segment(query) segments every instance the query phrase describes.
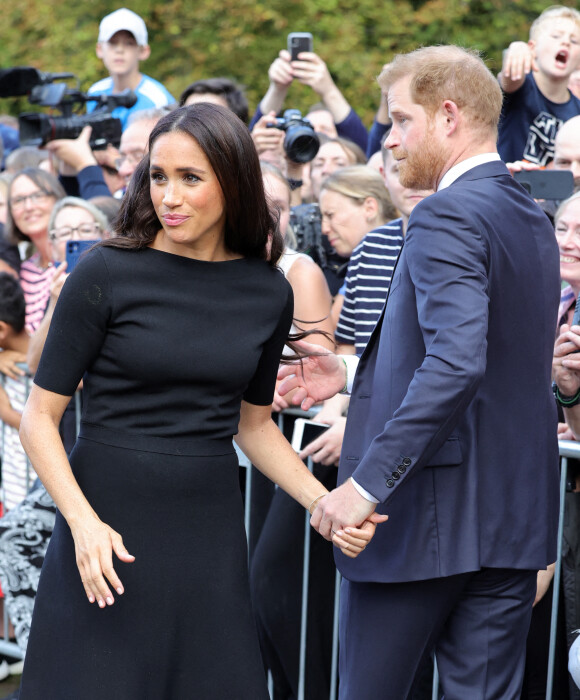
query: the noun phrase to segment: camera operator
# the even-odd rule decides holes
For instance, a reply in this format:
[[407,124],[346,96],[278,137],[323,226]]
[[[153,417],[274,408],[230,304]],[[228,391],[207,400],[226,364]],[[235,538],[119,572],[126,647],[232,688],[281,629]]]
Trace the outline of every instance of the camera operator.
[[152,108],[144,110],[140,110],[129,117],[128,124],[122,134],[119,149],[109,144],[106,149],[91,150],[90,145],[91,127],[87,125],[76,139],[60,139],[48,142],[45,147],[57,156],[67,167],[61,171],[61,180],[69,196],[78,196],[88,200],[96,197],[113,196],[120,198],[123,194],[137,165],[140,161],[147,147],[149,135],[159,119],[167,112],[167,108]]
[[287,110],[284,119],[278,120],[274,111],[260,118],[252,130],[251,135],[261,160],[271,163],[286,175],[291,192],[291,207],[302,204],[301,190],[303,183],[304,173],[308,172],[310,162],[316,155],[319,149],[319,140],[310,124],[302,119],[300,113],[296,110]]
[[59,139],[46,143],[45,148],[56,157],[59,162],[60,179],[68,195],[73,196],[79,196],[84,199],[100,196],[110,196],[121,190],[124,184],[123,178],[119,176],[115,163],[119,156],[119,151],[109,143],[107,149],[93,151],[90,147],[91,126],[85,126],[79,136],[74,139]]
[[[272,111],[278,113],[282,108],[290,86],[295,79],[302,84],[312,88],[332,116],[338,135],[354,142],[366,153],[367,143],[367,130],[359,117],[343,95],[333,80],[325,62],[315,52],[303,52],[299,54],[300,60],[291,62],[290,53],[284,48],[271,65],[268,74],[270,82],[268,90],[262,99],[250,124],[250,130],[262,116]],[[318,119],[314,115],[312,121],[315,130],[317,128]]]

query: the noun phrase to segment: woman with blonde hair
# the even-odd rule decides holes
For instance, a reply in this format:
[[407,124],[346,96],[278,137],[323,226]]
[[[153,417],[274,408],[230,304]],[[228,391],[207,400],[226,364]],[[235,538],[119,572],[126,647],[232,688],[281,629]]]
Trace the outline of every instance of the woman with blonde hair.
[[345,257],[350,257],[354,249],[362,240],[366,233],[392,219],[396,218],[397,214],[381,175],[371,167],[364,165],[354,165],[337,170],[323,181],[319,198],[322,220],[322,232],[336,252]]

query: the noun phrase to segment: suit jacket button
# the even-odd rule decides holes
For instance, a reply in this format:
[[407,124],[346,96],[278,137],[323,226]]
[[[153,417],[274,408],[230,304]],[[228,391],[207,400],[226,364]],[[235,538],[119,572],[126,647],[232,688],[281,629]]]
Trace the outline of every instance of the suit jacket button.
[[397,470],[399,474],[403,475],[406,471],[406,466],[402,465],[400,465]]
[[407,467],[411,465],[411,459],[407,457],[405,457],[402,461],[403,465]]
[[397,470],[392,473],[392,477],[395,481],[399,479],[400,477],[400,475]]
[[393,479],[389,479],[386,481],[386,485],[388,488],[392,488],[395,484],[394,480]]

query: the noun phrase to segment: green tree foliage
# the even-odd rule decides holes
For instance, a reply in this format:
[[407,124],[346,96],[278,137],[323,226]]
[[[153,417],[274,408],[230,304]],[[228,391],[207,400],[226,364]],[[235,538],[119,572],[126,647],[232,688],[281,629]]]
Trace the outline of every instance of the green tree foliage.
[[[146,19],[153,54],[143,65],[144,72],[162,81],[176,98],[192,80],[214,76],[229,76],[246,86],[251,108],[255,107],[268,86],[267,70],[279,50],[285,47],[287,34],[292,31],[311,31],[314,37],[314,49],[327,63],[336,82],[369,126],[379,99],[375,78],[397,52],[405,52],[423,45],[455,43],[483,51],[491,71],[499,71],[502,51],[513,39],[527,40],[530,23],[551,1],[546,0],[382,0],[308,0],[167,0],[163,3],[146,0],[133,0],[127,5]],[[100,18],[121,5],[107,0],[78,1],[13,0],[3,5],[0,39],[2,50],[1,66],[30,65],[49,72],[69,71],[78,75],[83,89],[105,75],[102,64],[95,56],[94,49]],[[311,90],[297,84],[292,86],[286,106],[304,109],[317,100]],[[2,100],[0,111],[16,114],[28,108],[25,100]]]

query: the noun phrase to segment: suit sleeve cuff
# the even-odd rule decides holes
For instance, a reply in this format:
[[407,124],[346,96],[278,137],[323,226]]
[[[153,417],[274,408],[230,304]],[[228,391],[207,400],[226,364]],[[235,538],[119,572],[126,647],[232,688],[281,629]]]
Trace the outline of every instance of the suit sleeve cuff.
[[350,478],[352,484],[357,491],[362,496],[367,500],[373,503],[379,503],[379,500],[377,499],[365,489],[360,485],[351,477]]
[[339,357],[344,361],[346,369],[346,380],[345,389],[339,393],[346,395],[350,395],[352,391],[354,380],[359,361],[359,357],[356,355],[340,355]]

